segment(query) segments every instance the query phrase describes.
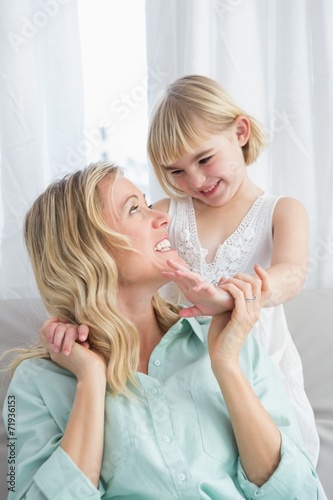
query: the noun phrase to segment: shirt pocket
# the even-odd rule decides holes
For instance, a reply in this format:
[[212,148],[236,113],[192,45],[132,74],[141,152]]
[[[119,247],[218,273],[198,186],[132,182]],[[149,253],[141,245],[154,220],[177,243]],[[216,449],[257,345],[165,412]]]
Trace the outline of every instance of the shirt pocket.
[[200,431],[203,449],[206,454],[215,459],[222,462],[230,468],[234,467],[239,455],[237,446],[233,430],[228,412],[222,396],[220,392],[207,392],[191,390],[191,394],[196,410]]

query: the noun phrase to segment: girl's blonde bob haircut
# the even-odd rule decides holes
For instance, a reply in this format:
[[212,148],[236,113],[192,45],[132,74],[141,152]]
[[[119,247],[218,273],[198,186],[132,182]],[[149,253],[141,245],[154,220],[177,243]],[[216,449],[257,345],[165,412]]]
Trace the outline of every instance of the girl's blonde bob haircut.
[[[24,229],[25,239],[39,291],[45,305],[51,315],[78,324],[87,324],[89,328],[89,336],[90,348],[101,356],[106,364],[109,387],[114,395],[131,393],[130,386],[136,386],[135,371],[138,367],[140,338],[136,326],[121,314],[117,305],[118,271],[113,255],[115,249],[130,252],[135,252],[128,237],[110,229],[103,220],[102,211],[102,203],[98,183],[106,176],[110,177],[110,196],[112,201],[112,190],[122,172],[117,166],[107,162],[100,162],[68,175],[64,178],[51,184],[36,200],[27,214]],[[177,307],[165,302],[159,295],[155,294],[152,301],[156,316],[162,328],[166,331],[179,319]],[[17,355],[10,365],[12,372],[22,360],[34,357],[50,358],[49,354],[40,341],[28,349],[14,350]]]
[[249,117],[251,132],[248,142],[242,147],[245,162],[248,166],[256,160],[260,152],[267,145],[267,139],[262,125],[236,105],[228,94],[219,83],[207,77],[195,75],[190,75],[178,79],[167,87],[154,108],[149,127],[147,147],[149,158],[162,189],[170,196],[180,197],[185,194],[177,188],[171,174],[163,167],[171,165],[184,155],[192,152],[204,142],[208,140],[211,135],[216,135],[229,128],[236,118],[241,115]]

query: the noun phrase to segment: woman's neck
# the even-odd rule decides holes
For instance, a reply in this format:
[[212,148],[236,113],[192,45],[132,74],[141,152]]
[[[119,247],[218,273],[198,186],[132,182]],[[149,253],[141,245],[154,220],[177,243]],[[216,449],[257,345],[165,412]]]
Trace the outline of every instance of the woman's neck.
[[139,332],[140,336],[140,358],[138,370],[144,373],[148,373],[148,363],[152,352],[165,333],[159,323],[156,317],[155,311],[152,304],[152,296],[148,294],[146,298],[143,292],[131,294],[126,289],[126,292],[119,290],[118,299],[118,305],[124,316],[134,324]]

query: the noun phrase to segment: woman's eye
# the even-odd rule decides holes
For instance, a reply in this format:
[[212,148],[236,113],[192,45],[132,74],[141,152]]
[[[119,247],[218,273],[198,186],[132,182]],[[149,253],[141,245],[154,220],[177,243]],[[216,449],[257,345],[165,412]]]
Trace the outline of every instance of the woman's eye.
[[204,164],[208,162],[213,156],[208,156],[210,157],[206,157],[199,160],[199,164]]
[[130,212],[130,216],[131,215],[138,212],[139,206],[137,205],[132,207],[131,208],[129,214]]

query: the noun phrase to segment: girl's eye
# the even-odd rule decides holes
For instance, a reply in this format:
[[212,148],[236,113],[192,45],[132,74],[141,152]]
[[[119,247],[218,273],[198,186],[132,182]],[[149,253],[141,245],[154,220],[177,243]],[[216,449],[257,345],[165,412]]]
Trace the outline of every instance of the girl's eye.
[[175,171],[171,171],[171,175],[175,176],[179,176],[184,172],[181,170],[173,170]]
[[131,208],[129,212],[130,214],[131,215],[138,212],[139,206],[137,205],[132,207]]
[[149,209],[153,209],[153,205],[151,204],[149,205],[148,206]]
[[211,156],[203,158],[199,160],[199,164],[204,164],[208,162],[213,156],[212,154]]

